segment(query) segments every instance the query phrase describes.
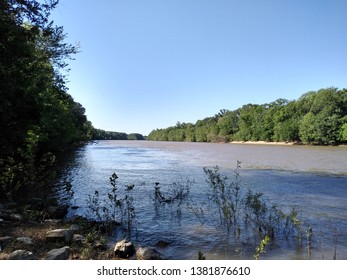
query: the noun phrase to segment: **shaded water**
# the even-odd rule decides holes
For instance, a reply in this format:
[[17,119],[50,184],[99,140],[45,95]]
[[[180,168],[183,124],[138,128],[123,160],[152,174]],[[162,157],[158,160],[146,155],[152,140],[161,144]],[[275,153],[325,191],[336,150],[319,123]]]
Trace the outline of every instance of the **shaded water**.
[[[241,239],[235,239],[217,226],[216,217],[205,212],[204,223],[194,213],[207,199],[208,187],[203,167],[220,166],[224,173],[232,178],[237,159],[242,162],[241,177],[243,186],[258,192],[262,192],[269,203],[273,203],[286,210],[295,207],[299,212],[299,217],[312,227],[314,231],[311,254],[312,259],[333,259],[335,242],[338,259],[347,259],[347,147],[318,147],[234,144],[190,143],[136,141],[101,141],[87,146],[78,151],[65,176],[72,184],[75,195],[70,203],[80,207],[70,211],[70,215],[91,215],[87,203],[88,195],[93,195],[96,189],[105,198],[110,190],[109,177],[114,171],[119,176],[118,185],[136,184],[133,193],[137,219],[138,238],[137,242],[143,245],[156,246],[160,242],[168,245],[157,249],[172,259],[196,259],[200,250],[209,259],[251,259],[254,253],[255,244],[253,236],[245,236]],[[155,206],[154,199],[154,182],[159,182],[163,190],[169,192],[175,182],[186,184],[188,179],[193,181],[188,201],[179,207],[175,205]],[[306,249],[292,240],[278,239],[276,244],[270,248],[262,258],[277,259],[307,259]]]

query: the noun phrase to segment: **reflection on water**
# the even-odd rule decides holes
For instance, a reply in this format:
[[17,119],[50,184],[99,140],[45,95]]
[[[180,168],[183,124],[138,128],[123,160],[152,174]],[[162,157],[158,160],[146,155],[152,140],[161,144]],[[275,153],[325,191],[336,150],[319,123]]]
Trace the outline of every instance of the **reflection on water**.
[[[89,215],[86,202],[88,197],[98,190],[101,196],[106,196],[110,188],[109,177],[115,171],[119,177],[119,185],[135,184],[134,199],[138,221],[138,242],[147,245],[154,246],[163,241],[168,245],[157,249],[168,257],[174,259],[196,259],[200,250],[209,259],[253,258],[254,248],[253,240],[231,240],[229,236],[218,228],[212,218],[203,224],[185,203],[177,210],[174,205],[156,209],[153,198],[155,182],[159,182],[164,190],[169,190],[174,182],[185,183],[187,179],[194,180],[190,195],[190,203],[199,204],[206,200],[207,185],[202,167],[219,165],[226,173],[231,175],[237,160],[242,162],[241,178],[244,186],[258,192],[262,192],[267,200],[283,209],[297,208],[302,219],[314,228],[312,259],[332,259],[334,247],[334,239],[337,238],[337,258],[347,260],[347,147],[323,147],[221,144],[156,142],[144,141],[100,141],[99,143],[88,145],[78,152],[66,175],[72,184],[75,195],[71,203],[80,207],[76,210],[71,210],[70,215]],[[273,246],[263,258],[286,259],[306,258],[306,251],[295,247],[295,243],[286,240],[278,240],[278,244]]]

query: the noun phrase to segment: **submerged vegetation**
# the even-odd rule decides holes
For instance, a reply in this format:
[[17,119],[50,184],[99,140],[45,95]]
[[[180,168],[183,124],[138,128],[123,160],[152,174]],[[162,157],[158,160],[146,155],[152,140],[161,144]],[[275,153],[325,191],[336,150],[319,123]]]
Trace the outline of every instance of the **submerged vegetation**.
[[134,185],[129,185],[125,186],[125,195],[121,198],[118,192],[118,186],[117,182],[118,176],[114,172],[109,179],[112,187],[110,191],[107,193],[107,197],[102,200],[100,199],[100,195],[98,191],[95,191],[94,195],[89,195],[87,202],[88,208],[93,218],[97,222],[102,226],[103,230],[112,235],[119,225],[121,226],[123,235],[126,239],[131,237],[132,230],[136,223],[136,214],[134,204],[134,200],[132,194],[131,195]]
[[210,191],[208,195],[209,205],[208,203],[202,213],[206,213],[215,220],[219,220],[219,225],[235,238],[240,239],[252,236],[254,241],[260,245],[256,247],[255,258],[259,259],[261,253],[265,253],[265,247],[270,246],[275,240],[282,239],[296,239],[301,247],[304,239],[304,227],[310,227],[299,220],[297,210],[294,208],[287,213],[274,204],[267,202],[262,193],[255,193],[251,190],[247,189],[243,186],[239,171],[241,167],[240,162],[237,162],[237,166],[232,180],[228,176],[223,176],[217,166],[212,169],[204,168]]
[[[296,248],[307,248],[307,258],[310,258],[311,243],[313,234],[313,229],[298,218],[298,211],[294,208],[286,212],[274,204],[269,203],[264,197],[263,193],[255,193],[243,185],[240,173],[241,163],[238,162],[232,178],[223,175],[217,165],[211,169],[205,167],[204,171],[208,187],[206,193],[199,194],[206,198],[196,200],[190,191],[193,182],[188,180],[186,184],[174,183],[163,192],[159,182],[155,183],[153,195],[148,195],[148,206],[153,205],[154,209],[155,220],[159,220],[163,217],[176,220],[180,225],[184,220],[182,215],[187,214],[195,216],[199,222],[213,224],[221,234],[227,236],[226,241],[231,240],[240,243],[251,243],[254,251],[239,252],[243,258],[251,258],[260,259],[262,254],[270,253],[272,245],[280,246],[283,240],[292,243],[296,243]],[[118,188],[117,176],[114,172],[110,178],[111,190],[101,197],[97,190],[93,196],[89,195],[87,203],[91,218],[100,224],[100,229],[110,234],[117,234],[122,233],[122,237],[130,239],[137,238],[137,226],[142,223],[137,216],[136,204],[133,194],[134,185],[128,185],[123,188]],[[206,258],[200,250],[199,258]],[[140,199],[145,200],[146,196]],[[184,206],[186,211],[182,210]]]
[[226,110],[222,110],[214,116],[199,120],[195,124],[189,123],[183,123],[179,122],[174,126],[163,129],[157,129],[152,131],[148,136],[148,140],[172,141],[203,142],[253,141],[282,142],[298,142],[306,144],[323,145],[334,145],[347,142],[347,89],[327,88],[309,92],[303,95],[297,100],[290,101],[285,99],[279,99],[273,102],[259,105],[255,104],[248,104],[232,111]]

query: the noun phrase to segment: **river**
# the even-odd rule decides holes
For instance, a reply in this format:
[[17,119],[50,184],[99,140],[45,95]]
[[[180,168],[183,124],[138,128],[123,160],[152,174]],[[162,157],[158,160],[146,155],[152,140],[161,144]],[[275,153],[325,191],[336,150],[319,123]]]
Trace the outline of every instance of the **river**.
[[[252,259],[258,241],[248,233],[237,237],[228,233],[220,225],[217,218],[209,207],[209,189],[203,167],[213,168],[217,164],[223,174],[233,179],[237,161],[241,161],[240,177],[242,188],[262,193],[265,200],[271,205],[275,204],[285,212],[295,207],[301,221],[305,222],[305,230],[310,226],[313,230],[310,254],[307,253],[306,231],[302,232],[302,241],[282,237],[277,238],[261,257],[263,259],[331,259],[347,259],[347,147],[329,147],[281,145],[226,144],[136,141],[99,141],[79,149],[67,168],[61,181],[70,181],[75,195],[68,201],[75,207],[70,209],[69,216],[80,215],[92,217],[93,213],[87,201],[97,190],[100,195],[100,200],[106,200],[111,188],[109,178],[114,171],[118,175],[117,183],[120,197],[125,195],[124,186],[133,184],[132,196],[135,209],[136,233],[133,238],[135,243],[145,246],[154,246],[169,259],[197,259],[200,250],[207,259]],[[189,196],[181,203],[155,203],[154,185],[159,182],[163,195],[173,196],[173,190],[179,186],[190,186]]]

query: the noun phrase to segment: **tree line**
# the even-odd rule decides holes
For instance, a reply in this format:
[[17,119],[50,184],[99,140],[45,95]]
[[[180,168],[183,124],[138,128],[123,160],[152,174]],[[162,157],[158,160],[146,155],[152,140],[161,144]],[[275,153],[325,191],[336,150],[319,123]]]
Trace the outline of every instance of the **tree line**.
[[92,135],[92,140],[145,140],[145,138],[142,134],[136,133],[131,133],[129,134],[121,132],[107,131],[100,129],[94,129]]
[[304,94],[298,99],[290,101],[285,99],[278,99],[273,102],[259,105],[255,104],[248,104],[232,111],[224,109],[214,116],[199,120],[194,124],[177,122],[177,125],[162,129],[155,129],[148,136],[148,140],[167,141],[211,142],[246,141],[289,142],[317,145],[335,145],[347,142],[347,89],[339,89],[331,87],[315,91],[311,91]]
[[76,46],[63,42],[66,36],[62,27],[54,25],[49,19],[50,12],[59,4],[57,0],[44,1],[26,0],[1,0],[0,5],[0,146],[0,199],[5,197],[12,198],[20,193],[28,193],[34,189],[39,189],[41,185],[45,185],[51,173],[50,168],[54,163],[58,152],[91,140],[93,129],[91,122],[87,120],[83,106],[72,98],[66,85],[67,60],[79,51]]

